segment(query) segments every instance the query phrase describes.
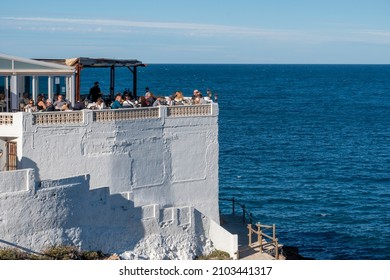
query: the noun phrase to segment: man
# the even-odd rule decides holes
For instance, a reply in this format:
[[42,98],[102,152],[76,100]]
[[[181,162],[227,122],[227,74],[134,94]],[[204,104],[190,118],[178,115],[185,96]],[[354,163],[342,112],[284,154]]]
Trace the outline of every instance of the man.
[[205,104],[205,101],[200,91],[196,89],[193,91],[192,102],[193,104],[197,104],[197,105],[201,104]]
[[56,110],[61,110],[61,109],[64,105],[68,105],[69,106],[68,102],[65,100],[64,100],[62,95],[60,93],[57,97],[57,100],[53,103],[55,104],[53,104]]
[[53,104],[51,99],[48,98],[46,101],[46,107],[45,111],[56,111],[56,110]]
[[119,92],[117,95],[116,93],[116,97],[114,102],[112,103],[111,108],[112,109],[118,109],[122,108],[122,96]]
[[89,92],[88,99],[89,100],[93,102],[96,102],[99,97],[101,97],[101,91],[99,86],[99,82],[95,82],[93,88],[92,86]]
[[85,97],[81,97],[80,100],[77,101],[73,107],[73,110],[81,110],[85,109]]

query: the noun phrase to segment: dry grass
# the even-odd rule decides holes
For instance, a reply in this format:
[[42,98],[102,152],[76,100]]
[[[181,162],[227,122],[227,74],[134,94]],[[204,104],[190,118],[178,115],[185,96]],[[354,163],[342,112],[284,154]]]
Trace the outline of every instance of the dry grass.
[[11,248],[4,248],[0,249],[0,260],[101,260],[109,258],[109,255],[104,254],[100,251],[80,251],[77,247],[69,246],[54,246],[38,254],[34,254],[25,252],[17,249]]
[[201,256],[196,259],[198,260],[227,260],[231,259],[229,254],[226,252],[218,250],[215,250],[210,254],[206,256]]

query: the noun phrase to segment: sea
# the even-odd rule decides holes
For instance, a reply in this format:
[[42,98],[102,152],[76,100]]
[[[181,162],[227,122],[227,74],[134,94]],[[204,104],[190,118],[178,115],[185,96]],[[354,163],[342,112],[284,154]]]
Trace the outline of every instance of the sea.
[[[234,198],[253,214],[254,220],[263,224],[275,224],[279,241],[282,245],[297,246],[301,255],[321,260],[390,260],[390,65],[275,65],[205,64],[151,64],[138,70],[138,95],[144,94],[146,86],[156,95],[169,96],[179,89],[187,96],[191,96],[194,89],[199,89],[205,96],[207,91],[218,97],[219,109],[219,192],[221,213],[231,213],[231,203],[225,199]],[[94,81],[99,81],[103,92],[109,93],[109,71],[102,69],[85,69],[82,73],[82,92],[87,93]],[[132,73],[124,67],[116,72],[115,91],[120,92],[132,87]]]

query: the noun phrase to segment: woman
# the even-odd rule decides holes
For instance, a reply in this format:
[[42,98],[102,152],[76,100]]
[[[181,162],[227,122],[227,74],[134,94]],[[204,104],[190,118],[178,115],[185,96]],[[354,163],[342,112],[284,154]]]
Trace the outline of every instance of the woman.
[[95,105],[96,109],[100,110],[102,109],[106,109],[107,107],[104,101],[100,96],[97,100]]
[[36,106],[38,111],[44,111],[46,110],[46,106],[44,98],[44,97],[42,94],[38,96]]
[[173,101],[173,105],[184,105],[185,103],[184,99],[183,94],[181,91],[177,91],[175,95],[175,97]]
[[139,99],[138,106],[141,107],[148,107],[148,105],[145,97],[144,96],[140,96]]

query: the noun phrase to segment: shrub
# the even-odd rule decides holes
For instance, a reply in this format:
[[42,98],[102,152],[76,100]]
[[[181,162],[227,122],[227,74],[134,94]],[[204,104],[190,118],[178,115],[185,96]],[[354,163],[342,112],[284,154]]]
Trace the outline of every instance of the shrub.
[[226,252],[218,250],[215,250],[210,254],[206,256],[201,256],[196,259],[200,260],[227,260],[231,259],[229,254]]
[[35,254],[29,253],[13,248],[6,248],[0,249],[0,260],[101,260],[106,259],[110,256],[104,254],[100,251],[80,251],[77,247],[71,246],[54,246],[44,251],[40,254]]

